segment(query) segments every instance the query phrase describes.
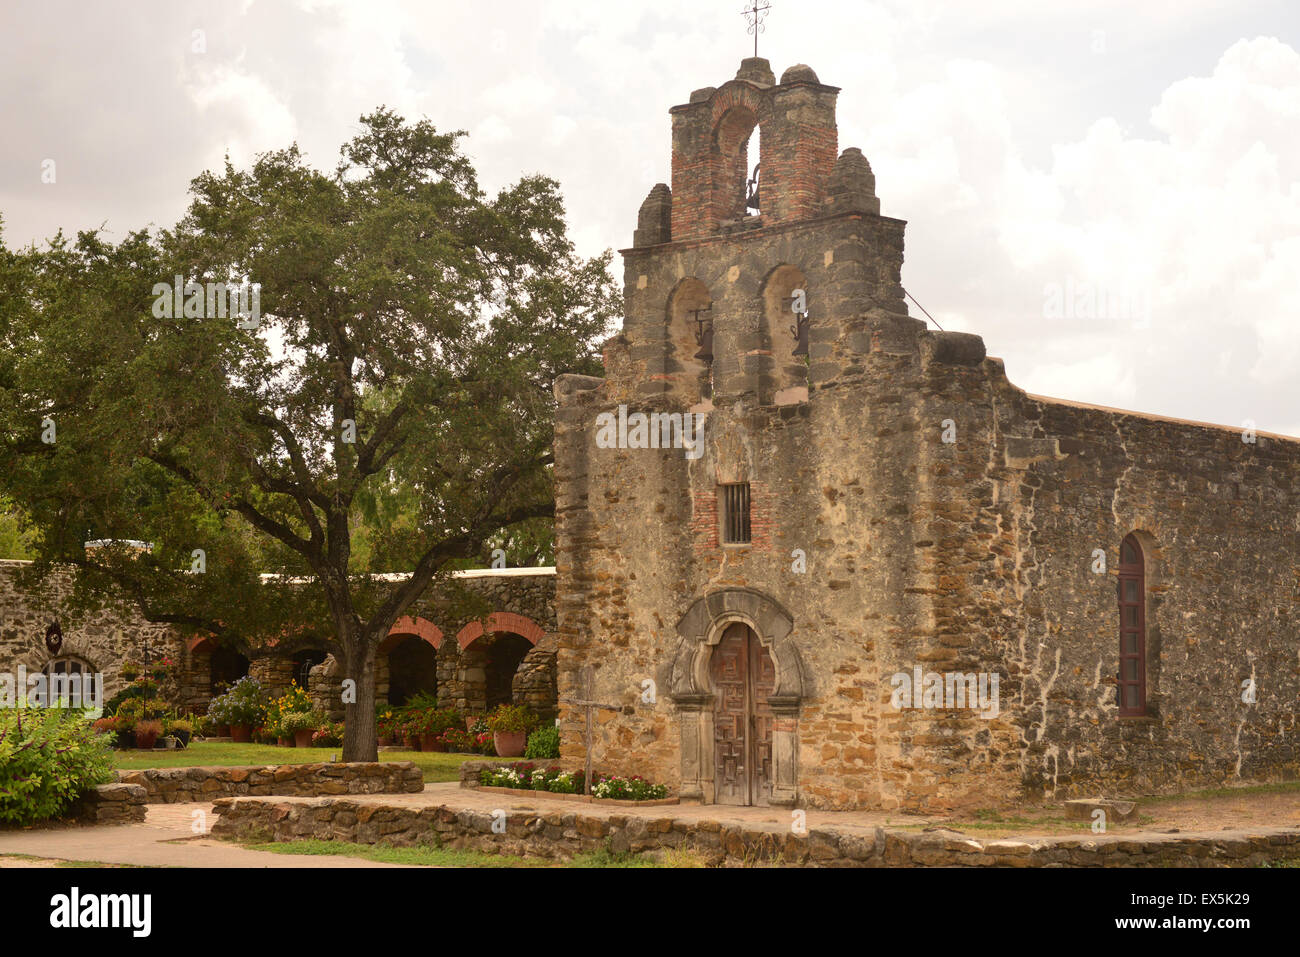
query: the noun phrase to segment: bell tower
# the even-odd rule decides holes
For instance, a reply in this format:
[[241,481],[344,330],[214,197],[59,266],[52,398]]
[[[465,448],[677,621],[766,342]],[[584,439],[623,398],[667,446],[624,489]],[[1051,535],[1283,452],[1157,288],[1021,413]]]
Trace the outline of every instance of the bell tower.
[[[901,285],[903,222],[881,217],[871,166],[858,148],[838,152],[836,105],[839,88],[823,84],[808,65],[791,66],[777,81],[766,58],[743,59],[734,80],[693,91],[687,103],[672,108],[672,184],[655,184],[641,207],[631,249],[624,250],[627,313],[624,333],[638,380],[632,392],[644,396],[667,394],[675,407],[709,409],[722,398],[744,398],[765,405],[793,404],[808,400],[810,387],[833,380],[866,348],[860,337],[849,339],[857,316],[872,309],[906,316]],[[751,186],[753,165],[758,167],[757,188]]]

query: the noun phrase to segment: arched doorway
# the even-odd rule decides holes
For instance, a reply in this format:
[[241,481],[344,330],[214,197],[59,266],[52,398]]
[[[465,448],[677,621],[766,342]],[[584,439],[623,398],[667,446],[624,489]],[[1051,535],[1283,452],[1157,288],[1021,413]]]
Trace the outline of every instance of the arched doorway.
[[768,806],[771,802],[773,784],[772,743],[772,711],[768,700],[775,690],[775,668],[771,657],[751,628],[739,621],[727,627],[712,653],[709,668],[710,679],[715,692],[714,717],[715,799],[718,804]]
[[417,693],[436,694],[438,689],[437,672],[437,651],[430,643],[419,637],[409,636],[401,638],[388,654],[389,673],[388,702],[393,705],[404,705]]
[[518,635],[505,633],[495,635],[488,647],[485,666],[486,704],[489,711],[501,704],[514,704],[513,680],[523,659],[533,648],[532,642]]
[[236,651],[223,645],[219,645],[212,649],[210,656],[210,676],[209,691],[212,696],[216,696],[224,692],[227,686],[247,675],[249,671],[249,659]]
[[310,671],[314,667],[323,663],[327,655],[326,651],[322,649],[305,649],[295,653],[292,657],[292,669],[291,678],[302,690],[309,690]]

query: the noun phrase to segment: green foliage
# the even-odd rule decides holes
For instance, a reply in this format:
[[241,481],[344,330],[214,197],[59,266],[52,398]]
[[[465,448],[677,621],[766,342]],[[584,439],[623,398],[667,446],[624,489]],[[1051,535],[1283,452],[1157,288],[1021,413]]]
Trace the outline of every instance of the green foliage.
[[[149,620],[209,634],[245,651],[291,636],[317,635],[350,674],[362,674],[387,630],[433,583],[464,562],[487,563],[492,547],[505,547],[510,562],[527,562],[551,554],[553,382],[560,373],[599,373],[598,346],[622,304],[609,270],[610,254],[583,261],[568,240],[557,183],[532,175],[488,196],[459,145],[461,137],[380,109],[366,116],[333,170],[312,169],[295,146],[262,155],[246,170],[230,165],[194,178],[187,216],[171,231],[130,233],[115,244],[94,231],[13,252],[0,245],[0,484],[36,532],[36,577],[58,561],[79,567],[72,607],[96,606],[125,589]],[[224,283],[238,276],[260,284],[261,325],[251,332],[191,294],[199,315],[154,314],[170,297],[154,290],[178,275],[186,282]],[[146,551],[121,544],[86,550],[87,538],[149,541]],[[344,748],[349,761],[373,756],[374,743],[357,739]],[[361,684],[355,708],[373,708],[373,690]],[[57,426],[57,442],[40,441],[46,418]],[[206,553],[203,574],[195,573],[193,549]],[[345,438],[344,422],[355,423],[355,442]],[[396,581],[375,573],[410,572]]]
[[281,715],[279,723],[279,730],[286,736],[293,736],[297,731],[304,730],[316,731],[327,723],[327,717],[319,712],[310,712],[294,711]]
[[66,812],[82,792],[113,779],[110,743],[76,712],[64,712],[57,709],[0,709],[0,823],[25,825],[57,817]]
[[31,528],[25,516],[20,509],[5,496],[0,495],[0,559],[9,559],[30,560],[36,556],[35,543],[35,530]]
[[221,725],[248,725],[252,727],[260,727],[264,723],[270,703],[270,694],[256,679],[246,676],[237,680],[225,694],[212,699],[209,705],[208,716]]
[[592,796],[601,799],[628,800],[638,801],[663,799],[667,797],[667,786],[660,784],[652,784],[637,774],[629,777],[597,775],[592,785]]
[[539,728],[529,735],[525,752],[525,757],[532,759],[552,759],[560,757],[560,735],[558,727],[550,724]]
[[536,726],[539,720],[537,715],[525,705],[515,705],[501,704],[487,719],[487,723],[492,732],[507,733],[528,732]]

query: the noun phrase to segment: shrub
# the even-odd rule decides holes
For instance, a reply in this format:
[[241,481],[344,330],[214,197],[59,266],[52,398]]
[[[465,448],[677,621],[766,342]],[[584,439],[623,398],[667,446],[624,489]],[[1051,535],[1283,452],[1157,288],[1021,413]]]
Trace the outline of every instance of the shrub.
[[464,718],[454,709],[427,709],[411,713],[408,717],[406,725],[408,733],[427,734],[438,736],[450,730],[464,728]]
[[667,786],[651,784],[640,776],[620,777],[597,775],[592,787],[592,796],[596,798],[637,801],[662,799],[667,797]]
[[259,726],[264,723],[270,702],[269,695],[263,686],[255,679],[245,676],[234,683],[228,692],[213,699],[209,706],[209,715],[218,723],[224,725],[242,725]]
[[112,717],[103,717],[92,722],[92,726],[95,731],[105,734],[114,735],[121,730],[125,730],[125,723],[123,719],[114,716]]
[[478,742],[474,736],[463,730],[454,728],[444,731],[438,738],[447,746],[449,751],[460,753],[475,753],[478,748]]
[[502,704],[488,717],[487,722],[491,731],[501,733],[514,733],[527,732],[536,726],[538,718],[526,705],[512,705]]
[[559,743],[560,739],[558,727],[551,725],[541,727],[531,733],[528,738],[525,753],[525,757],[532,759],[552,759],[560,757]]
[[318,712],[297,711],[283,714],[278,725],[287,738],[300,730],[307,730],[316,731],[326,724],[326,716]]
[[82,792],[114,778],[109,741],[76,713],[52,709],[0,709],[0,822],[25,825],[59,816],[67,811]]
[[312,742],[312,747],[336,747],[342,745],[345,732],[345,726],[343,722],[332,723],[327,721],[313,733]]
[[584,789],[584,775],[582,771],[563,771],[557,767],[539,769],[528,762],[511,766],[485,769],[480,772],[480,785],[559,793],[582,793]]

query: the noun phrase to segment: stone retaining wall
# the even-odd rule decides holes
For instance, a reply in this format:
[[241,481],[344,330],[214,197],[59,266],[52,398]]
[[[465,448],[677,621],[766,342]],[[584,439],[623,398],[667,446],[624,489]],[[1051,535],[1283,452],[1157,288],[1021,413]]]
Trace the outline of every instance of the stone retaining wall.
[[860,828],[853,832],[811,828],[806,835],[755,827],[722,824],[717,821],[619,815],[597,816],[565,811],[542,814],[531,810],[507,812],[505,834],[492,833],[492,815],[444,805],[421,807],[384,806],[335,798],[309,802],[281,802],[251,798],[224,798],[217,801],[214,835],[247,839],[286,841],[309,838],[395,845],[437,844],[449,848],[541,858],[568,859],[579,853],[606,848],[615,853],[691,849],[710,865],[772,864],[849,867],[904,866],[1121,867],[1256,866],[1272,860],[1300,858],[1300,829],[1275,828],[1199,834],[1074,837],[984,840],[953,834],[917,833],[881,828]]
[[123,824],[144,822],[146,813],[147,793],[145,788],[135,784],[116,783],[98,786],[83,794],[73,808],[69,816],[84,824]]
[[190,767],[118,771],[118,781],[124,784],[139,785],[145,794],[147,803],[178,803],[208,801],[223,797],[248,795],[261,796],[306,796],[421,792],[424,787],[422,771],[411,762],[376,762],[372,763],[319,763],[296,765],[225,767]]

